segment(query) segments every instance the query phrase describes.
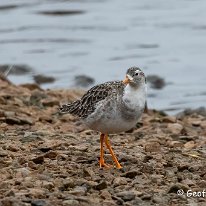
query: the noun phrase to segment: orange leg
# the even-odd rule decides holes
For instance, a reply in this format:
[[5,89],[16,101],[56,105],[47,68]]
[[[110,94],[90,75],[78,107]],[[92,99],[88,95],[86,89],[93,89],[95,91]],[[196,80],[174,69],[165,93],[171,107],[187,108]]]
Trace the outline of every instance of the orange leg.
[[100,136],[100,161],[99,159],[100,169],[101,167],[110,168],[111,166],[106,164],[104,160],[104,147],[103,147],[105,136],[106,135],[102,134]]
[[122,168],[122,167],[118,161],[113,151],[109,141],[108,135],[105,135],[104,139],[105,141],[105,143],[110,152],[111,155],[114,162],[115,162],[116,166],[118,169]]

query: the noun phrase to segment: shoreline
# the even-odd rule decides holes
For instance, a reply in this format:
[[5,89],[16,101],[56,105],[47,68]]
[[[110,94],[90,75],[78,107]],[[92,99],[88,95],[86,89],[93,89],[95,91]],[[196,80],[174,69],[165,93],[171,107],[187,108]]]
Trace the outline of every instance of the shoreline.
[[[201,114],[197,109],[174,116],[168,116],[161,112],[149,110],[135,128],[127,132],[123,133],[110,135],[111,143],[118,158],[123,166],[121,170],[113,169],[109,170],[99,169],[98,159],[99,155],[99,133],[87,129],[77,118],[67,114],[62,116],[58,114],[59,104],[75,100],[83,94],[83,90],[44,90],[34,84],[25,84],[21,86],[14,85],[10,82],[0,78],[0,127],[1,131],[0,138],[0,205],[43,205],[58,205],[62,206],[75,205],[149,205],[155,204],[162,205],[186,205],[192,202],[203,206],[206,202],[206,197],[194,197],[178,196],[177,191],[182,189],[185,193],[189,190],[200,192],[206,189],[206,115],[203,108]],[[105,157],[107,162],[111,164],[111,158],[107,153]]]

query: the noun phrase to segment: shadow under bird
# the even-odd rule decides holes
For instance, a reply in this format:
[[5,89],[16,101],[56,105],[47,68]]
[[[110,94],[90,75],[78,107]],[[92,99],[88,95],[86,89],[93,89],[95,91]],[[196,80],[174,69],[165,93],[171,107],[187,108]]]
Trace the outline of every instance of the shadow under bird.
[[91,129],[101,132],[100,137],[100,159],[99,161],[100,167],[110,168],[112,166],[105,163],[104,158],[104,142],[108,149],[116,166],[118,169],[122,168],[115,155],[113,151],[109,141],[108,134],[114,133],[118,133],[122,132],[127,131],[134,127],[141,116],[144,110],[146,101],[146,80],[145,75],[142,70],[137,67],[132,67],[127,70],[126,74],[126,78],[122,81],[112,81],[97,85],[93,87],[84,94],[81,99],[68,104],[63,105],[59,108],[61,113],[69,113],[76,116],[80,117],[87,126]]

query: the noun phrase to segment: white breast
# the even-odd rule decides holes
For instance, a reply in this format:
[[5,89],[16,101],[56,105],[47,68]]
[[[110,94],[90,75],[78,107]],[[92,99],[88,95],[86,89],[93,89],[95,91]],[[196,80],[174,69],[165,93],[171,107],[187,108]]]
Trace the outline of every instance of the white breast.
[[123,96],[123,100],[128,107],[132,109],[140,110],[144,109],[145,105],[146,97],[146,84],[143,84],[141,85],[137,88],[132,87],[128,84],[125,88],[124,94]]

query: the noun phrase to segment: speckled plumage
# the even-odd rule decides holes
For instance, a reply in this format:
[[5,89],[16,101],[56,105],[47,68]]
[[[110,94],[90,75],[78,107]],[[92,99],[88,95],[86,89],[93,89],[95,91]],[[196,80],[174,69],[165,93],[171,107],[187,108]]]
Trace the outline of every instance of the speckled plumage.
[[97,85],[93,87],[84,94],[81,99],[71,103],[63,105],[60,108],[60,112],[63,113],[69,113],[77,116],[83,119],[87,118],[88,116],[94,112],[98,103],[106,99],[114,97],[114,96],[123,94],[123,91],[125,86],[122,81],[110,81],[112,82],[108,82],[101,84]]
[[[145,78],[141,79],[138,79],[137,83],[133,82],[131,84],[124,84],[123,81],[113,81],[100,84],[91,88],[81,99],[69,104],[63,105],[60,109],[60,113],[69,113],[80,117],[87,126],[92,129],[106,134],[111,133],[116,133],[128,130],[135,126],[143,111],[145,106],[146,92],[145,82]],[[136,70],[137,71],[144,76],[144,73],[140,69],[134,68],[130,68],[128,71],[128,75],[135,75]]]

